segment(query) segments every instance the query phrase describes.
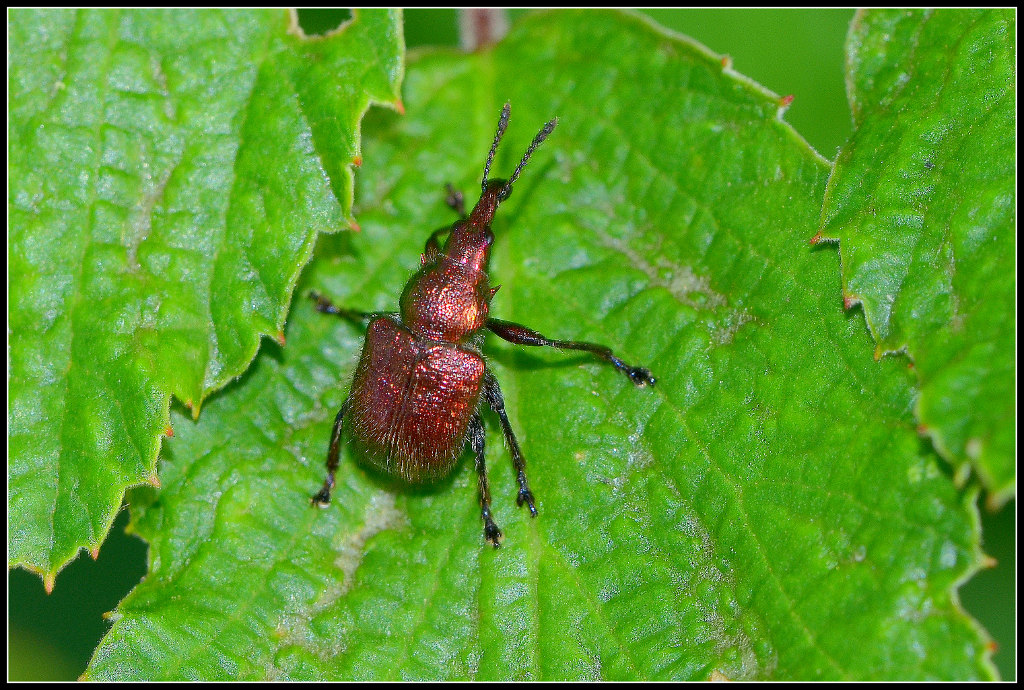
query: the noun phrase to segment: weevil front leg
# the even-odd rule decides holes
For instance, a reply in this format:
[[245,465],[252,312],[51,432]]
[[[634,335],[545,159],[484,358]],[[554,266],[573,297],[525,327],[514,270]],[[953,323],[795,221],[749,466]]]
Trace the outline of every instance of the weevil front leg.
[[335,485],[335,474],[339,465],[340,445],[344,418],[350,406],[351,397],[347,397],[337,415],[334,423],[329,451],[326,462],[327,474],[323,485],[319,492],[312,497],[311,504],[325,507],[330,503],[331,492]]
[[[426,242],[423,255],[423,264],[431,260],[440,252],[441,246],[441,237],[451,231],[451,226],[446,226],[436,230],[431,234]],[[465,220],[467,217],[465,211],[464,198],[461,192],[457,190],[449,183],[446,186],[446,204],[456,212],[459,216],[460,220]]]
[[315,308],[322,313],[334,315],[347,319],[357,321],[370,321],[377,317],[394,315],[397,312],[366,312],[339,307],[335,305],[327,298],[315,290],[311,290],[307,296],[316,303]]
[[529,487],[526,475],[525,461],[506,412],[502,395],[498,381],[488,370],[485,375],[484,386],[484,397],[491,409],[498,415],[501,427],[512,458],[519,488],[517,499],[517,505],[521,506],[525,503],[533,517],[537,516],[538,512],[535,505],[535,499]]
[[502,533],[493,520],[491,513],[491,498],[486,474],[485,453],[485,430],[480,415],[476,414],[471,418],[468,431],[470,444],[475,455],[481,508],[481,515],[484,522],[485,538],[492,543],[495,548],[499,548],[502,537]]
[[451,227],[444,227],[436,230],[431,234],[426,242],[423,254],[421,258],[421,264],[425,264],[434,260],[441,250],[441,245],[440,238],[451,231]]
[[454,210],[462,220],[468,218],[465,212],[464,197],[461,191],[455,189],[451,183],[446,183],[446,190],[447,194],[446,199],[446,204]]
[[656,381],[649,370],[643,367],[629,365],[617,357],[609,347],[592,343],[550,339],[536,331],[520,324],[491,318],[487,322],[487,328],[503,339],[515,344],[534,346],[547,346],[556,348],[589,352],[611,364],[630,379],[637,387],[654,386]]

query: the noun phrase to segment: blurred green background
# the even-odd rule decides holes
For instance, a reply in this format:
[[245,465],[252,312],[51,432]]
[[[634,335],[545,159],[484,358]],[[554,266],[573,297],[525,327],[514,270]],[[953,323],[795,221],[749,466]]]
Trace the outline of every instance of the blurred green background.
[[[734,69],[779,94],[796,96],[785,118],[824,157],[831,159],[852,129],[844,91],[843,44],[853,10],[817,9],[813,10],[649,10],[644,12],[664,26],[692,37],[715,52],[732,56]],[[8,573],[9,680],[74,680],[84,671],[94,649],[109,626],[103,617],[145,574],[146,546],[141,540],[124,534],[127,512],[121,512],[96,561],[80,556],[58,576],[53,594],[46,596],[39,577],[18,568]],[[999,646],[994,659],[1004,680],[1015,680],[1016,588],[1015,580],[1016,502],[1011,500],[997,515],[982,513],[984,550],[999,562],[995,568],[981,572],[960,590],[963,606],[985,626]],[[456,10],[406,10],[405,35],[408,47],[458,44],[458,26]],[[307,33],[321,33],[337,26],[351,14],[346,10],[300,10],[300,20]],[[511,23],[525,11],[512,9]]]

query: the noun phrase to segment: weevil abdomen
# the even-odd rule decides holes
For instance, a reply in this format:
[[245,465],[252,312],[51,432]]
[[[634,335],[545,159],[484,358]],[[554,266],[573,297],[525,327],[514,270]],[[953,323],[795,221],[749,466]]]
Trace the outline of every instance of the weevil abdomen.
[[366,452],[361,454],[368,463],[384,473],[415,483],[437,479],[450,473],[465,443],[470,419],[476,414],[485,372],[484,359],[473,347],[434,342],[418,338],[405,326],[391,317],[378,317],[369,324],[364,347],[353,381],[349,422],[351,437]]

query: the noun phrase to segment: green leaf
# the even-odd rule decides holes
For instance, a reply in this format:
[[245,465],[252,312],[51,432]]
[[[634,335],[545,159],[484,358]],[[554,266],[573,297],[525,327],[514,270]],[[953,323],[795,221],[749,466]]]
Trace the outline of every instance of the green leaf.
[[514,472],[493,418],[486,438],[494,515],[507,537],[498,551],[484,543],[472,460],[466,454],[452,476],[434,486],[403,487],[369,472],[345,445],[334,501],[326,511],[310,508],[309,498],[320,486],[332,420],[345,397],[364,331],[358,325],[318,313],[301,297],[292,310],[283,350],[268,342],[250,372],[211,401],[198,425],[179,415],[160,468],[164,488],[132,491],[133,528],[150,542],[150,575],[121,605],[86,674],[91,679],[432,679],[991,678],[985,636],[957,605],[954,587],[980,565],[974,492],[959,493],[915,430],[913,374],[892,358],[874,363],[862,323],[839,308],[836,253],[811,249],[805,241],[817,223],[829,167],[780,118],[780,99],[732,72],[718,55],[629,14],[593,11],[539,14],[522,21],[496,49],[478,54],[423,52],[409,68],[404,95],[408,116],[370,112],[356,208],[362,233],[324,237],[299,285],[361,310],[392,310],[430,232],[455,219],[443,203],[445,182],[456,184],[473,201],[501,105],[511,101],[512,119],[492,170],[507,176],[542,123],[557,114],[560,124],[532,159],[495,221],[492,278],[504,286],[491,307],[494,316],[528,324],[551,336],[606,342],[630,363],[647,364],[659,379],[655,389],[637,389],[611,368],[579,354],[518,348],[490,338],[485,347],[522,445],[540,512],[535,520],[515,504]]
[[204,398],[242,372],[256,354],[261,334],[280,334],[293,287],[319,233],[344,226],[351,213],[353,159],[359,155],[358,124],[370,101],[394,102],[404,67],[399,13],[367,10],[326,40],[302,38],[290,14],[282,11],[14,11],[10,21],[10,245],[9,562],[41,572],[49,589],[57,572],[84,546],[95,552],[105,537],[127,487],[157,480],[154,469],[162,435],[169,432],[168,405],[173,394],[198,412]]
[[857,129],[837,160],[824,205],[821,238],[841,240],[843,292],[848,305],[860,302],[880,353],[905,349],[912,360],[921,388],[916,410],[922,432],[930,436],[941,454],[962,471],[973,465],[996,506],[1015,494],[1015,412],[1016,84],[1015,14],[1013,10],[864,11],[856,17],[849,38],[849,95]]

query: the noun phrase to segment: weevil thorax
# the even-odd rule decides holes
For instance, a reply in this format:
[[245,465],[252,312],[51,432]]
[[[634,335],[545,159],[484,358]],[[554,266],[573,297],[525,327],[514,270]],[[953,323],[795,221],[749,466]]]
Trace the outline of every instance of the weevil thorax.
[[402,321],[417,334],[433,340],[456,343],[463,342],[486,325],[492,293],[486,273],[490,251],[494,238],[490,225],[499,202],[499,196],[505,183],[497,179],[488,183],[480,199],[468,217],[454,224],[442,251],[431,257],[424,257],[425,263],[406,285],[400,303]]

